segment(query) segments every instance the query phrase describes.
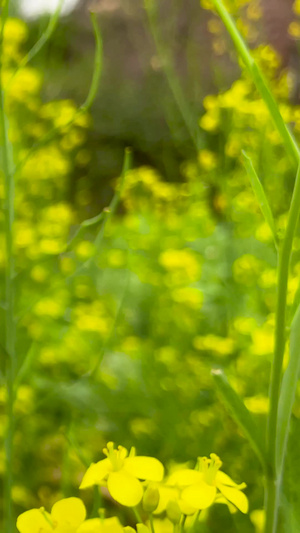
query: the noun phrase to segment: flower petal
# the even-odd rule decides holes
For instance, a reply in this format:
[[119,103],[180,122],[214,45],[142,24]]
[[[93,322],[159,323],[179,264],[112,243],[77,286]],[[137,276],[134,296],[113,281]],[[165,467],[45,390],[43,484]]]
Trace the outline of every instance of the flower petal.
[[[63,524],[56,526],[55,530],[51,530],[52,532],[52,533],[56,532],[54,533],[77,533],[77,530],[78,528],[74,526]],[[44,533],[44,530],[43,530],[39,533]]]
[[163,486],[159,486],[158,488],[159,492],[159,502],[158,506],[154,512],[155,515],[159,514],[166,510],[167,503],[171,500],[175,500],[177,499],[179,494],[177,489],[174,487]]
[[[53,530],[41,510],[37,509],[33,509],[23,513],[18,517],[17,522],[17,528],[20,533],[39,533],[41,530],[44,533],[53,533]],[[50,515],[45,512],[45,515],[49,517],[49,523],[50,521]]]
[[164,475],[164,468],[162,464],[158,459],[150,457],[140,456],[126,458],[124,462],[124,469],[133,476],[143,480],[156,481],[158,482],[162,480]]
[[213,504],[216,496],[216,487],[208,484],[204,482],[189,486],[183,490],[182,495],[182,499],[188,504],[198,510],[205,509]]
[[103,519],[97,518],[86,520],[79,528],[75,533],[123,533],[123,528],[118,518],[114,517]]
[[55,526],[56,525],[69,526],[78,528],[84,521],[86,516],[86,510],[84,505],[82,501],[78,498],[74,497],[70,497],[59,501],[54,504],[51,511],[51,518]]
[[82,480],[81,484],[79,488],[84,489],[92,486],[96,484],[101,484],[112,469],[111,462],[106,458],[96,463],[92,463],[86,472]]
[[248,500],[245,494],[239,490],[233,487],[229,487],[221,484],[217,484],[218,488],[223,495],[227,500],[235,505],[239,510],[245,514],[248,512]]
[[180,487],[197,484],[197,483],[201,483],[203,478],[203,474],[200,472],[195,470],[189,469],[182,469],[176,471],[168,477],[167,484],[170,485],[176,485]]
[[108,478],[107,485],[109,492],[114,499],[119,503],[123,505],[131,507],[137,505],[141,501],[143,494],[143,489],[141,484],[138,480],[123,469],[122,470],[115,472],[110,473]]
[[173,533],[174,529],[174,527],[173,525],[168,518],[161,519],[155,518],[154,521],[154,528],[156,533]]
[[222,493],[218,492],[215,501],[216,504],[225,504],[228,508],[231,514],[234,514],[238,512],[238,509],[222,495]]
[[241,489],[246,487],[246,484],[244,483],[238,484],[233,481],[228,475],[221,471],[218,471],[216,475],[216,480],[217,484],[220,484],[229,486]]
[[187,515],[192,515],[196,513],[197,511],[197,509],[193,507],[185,501],[183,499],[179,499],[178,502],[179,507],[182,513],[183,514],[189,516]]

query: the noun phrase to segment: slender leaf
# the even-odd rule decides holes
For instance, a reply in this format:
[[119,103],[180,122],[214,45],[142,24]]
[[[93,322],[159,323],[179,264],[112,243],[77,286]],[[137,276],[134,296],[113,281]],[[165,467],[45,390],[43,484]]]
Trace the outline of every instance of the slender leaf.
[[211,371],[219,392],[224,402],[231,413],[232,416],[242,430],[258,457],[264,469],[266,469],[267,465],[263,442],[261,440],[258,429],[253,418],[238,394],[234,390],[231,386],[222,370],[220,369],[216,369]]
[[260,207],[262,213],[271,231],[276,247],[278,243],[276,232],[275,224],[272,212],[267,198],[262,184],[257,174],[253,165],[252,161],[248,155],[243,151],[242,154],[245,167],[250,180],[251,184],[253,190]]
[[290,343],[290,356],[288,365],[284,375],[281,389],[279,406],[278,421],[278,447],[277,451],[278,459],[278,467],[282,469],[284,461],[289,433],[291,415],[296,393],[298,379],[300,372],[300,305],[296,312],[291,326]]

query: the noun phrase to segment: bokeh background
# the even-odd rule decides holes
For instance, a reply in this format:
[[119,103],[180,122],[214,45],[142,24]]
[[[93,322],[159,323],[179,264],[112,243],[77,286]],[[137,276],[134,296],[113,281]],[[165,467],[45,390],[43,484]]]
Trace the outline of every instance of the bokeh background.
[[[215,451],[221,457],[225,470],[237,481],[246,481],[251,510],[249,516],[231,515],[224,505],[212,509],[208,518],[207,532],[256,532],[255,511],[262,508],[263,482],[259,465],[246,440],[223,406],[211,376],[211,368],[222,368],[264,432],[273,337],[276,275],[276,256],[270,232],[262,217],[240,158],[243,149],[252,157],[271,204],[279,231],[284,228],[295,173],[264,105],[247,75],[243,72],[226,31],[205,0],[200,4],[191,0],[94,0],[103,43],[103,66],[99,90],[91,111],[79,117],[70,128],[64,127],[87,96],[93,69],[94,43],[87,1],[69,2],[52,37],[32,62],[9,78],[49,23],[48,2],[13,2],[4,40],[4,69],[8,85],[6,106],[15,161],[21,161],[52,127],[61,127],[59,135],[34,151],[17,174],[15,208],[16,314],[18,365],[13,499],[18,513],[41,504],[48,508],[61,496],[76,495],[86,463],[102,458],[102,448],[109,439],[128,447],[134,445],[140,454],[156,456],[167,465],[173,461],[184,463]],[[300,2],[273,0],[228,0],[227,4],[272,87],[284,117],[299,140],[300,128],[299,72]],[[300,405],[298,400],[294,410],[287,465],[286,496],[297,524],[300,519],[297,490],[300,468],[298,449]],[[69,248],[65,246],[83,221],[99,214],[110,202],[119,185],[125,147],[131,147],[133,158],[116,213],[108,221],[102,234],[101,224],[86,228]],[[296,237],[289,294],[290,313],[298,287],[300,268],[300,236]],[[2,445],[6,424],[5,355],[2,349],[0,401]],[[2,301],[6,260],[3,250],[4,235],[2,230],[0,256]],[[1,444],[0,477],[4,472],[4,448]],[[83,494],[88,506],[93,495]],[[1,202],[4,195],[2,182],[0,190]]]

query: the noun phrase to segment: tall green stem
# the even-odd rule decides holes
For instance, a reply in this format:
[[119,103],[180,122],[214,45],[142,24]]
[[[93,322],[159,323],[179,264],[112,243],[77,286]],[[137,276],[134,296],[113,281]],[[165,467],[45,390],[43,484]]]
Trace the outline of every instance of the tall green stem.
[[11,533],[15,530],[12,497],[13,475],[13,457],[14,419],[14,380],[16,365],[15,336],[14,305],[14,269],[13,246],[14,201],[14,183],[13,176],[11,171],[12,165],[11,151],[8,136],[8,128],[7,119],[4,106],[5,96],[2,83],[3,49],[3,40],[5,24],[8,17],[9,5],[9,0],[6,0],[2,9],[1,18],[0,53],[0,125],[2,168],[4,178],[5,194],[5,228],[6,250],[5,306],[5,346],[8,356],[6,373],[7,395],[7,426],[5,444],[5,461],[6,465],[5,486],[5,533]]
[[282,377],[282,370],[286,339],[286,316],[288,281],[292,246],[300,209],[300,153],[299,148],[292,134],[282,118],[279,107],[274,98],[263,75],[239,32],[233,19],[226,10],[222,0],[212,0],[214,6],[228,31],[237,50],[268,109],[276,128],[282,139],[288,155],[292,161],[298,168],[284,239],[279,251],[277,296],[275,330],[275,343],[274,356],[272,364],[269,395],[270,399],[270,409],[268,418],[266,442],[268,466],[266,477],[266,496],[265,500],[266,520],[265,533],[276,533],[278,520],[279,499],[283,472],[284,456],[278,461],[279,446],[278,411]]
[[270,470],[267,481],[266,508],[267,521],[266,526],[266,533],[276,533],[278,510],[278,502],[282,473],[277,471],[277,436],[278,410],[282,372],[282,368],[286,338],[286,303],[290,262],[293,240],[299,215],[300,207],[300,168],[299,166],[296,178],[288,219],[284,240],[279,254],[278,277],[278,288],[276,312],[275,333],[275,344],[274,355],[271,373],[270,390],[270,408],[268,420],[267,437],[267,450],[270,463]]
[[300,150],[293,135],[284,121],[279,109],[279,107],[271,91],[265,78],[250,52],[240,33],[239,32],[233,19],[227,11],[222,0],[212,0],[214,7],[222,20],[242,60],[267,107],[274,124],[278,132],[281,137],[287,153],[295,167],[298,167],[300,160]]

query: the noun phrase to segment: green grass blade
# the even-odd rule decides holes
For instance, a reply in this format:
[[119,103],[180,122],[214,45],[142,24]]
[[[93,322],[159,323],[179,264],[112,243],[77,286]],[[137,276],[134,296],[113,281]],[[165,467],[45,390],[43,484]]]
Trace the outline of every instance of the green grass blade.
[[290,357],[287,369],[284,374],[281,390],[280,397],[278,419],[278,465],[280,469],[282,469],[287,445],[292,410],[295,399],[296,392],[300,371],[300,305],[296,312],[291,326],[290,343]]
[[272,233],[275,245],[277,248],[278,242],[276,232],[275,224],[272,212],[262,184],[256,172],[251,159],[244,151],[242,153],[243,157],[243,161],[248,175],[251,183],[252,188],[260,207],[262,213]]
[[242,430],[260,461],[264,469],[266,469],[267,465],[263,443],[260,438],[258,429],[252,416],[239,396],[231,386],[222,370],[220,369],[212,370],[212,375],[218,390],[224,402],[231,414],[233,418]]
[[223,0],[212,0],[214,6],[218,14],[222,20],[239,54],[250,74],[255,85],[266,105],[273,120],[274,124],[282,139],[286,150],[295,167],[298,167],[300,160],[300,151],[295,139],[282,117],[277,103],[273,96],[271,91],[263,75],[251,54],[247,46],[237,28],[233,19],[227,11],[222,1]]

